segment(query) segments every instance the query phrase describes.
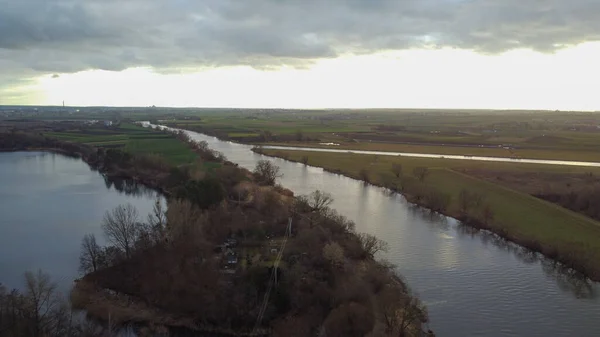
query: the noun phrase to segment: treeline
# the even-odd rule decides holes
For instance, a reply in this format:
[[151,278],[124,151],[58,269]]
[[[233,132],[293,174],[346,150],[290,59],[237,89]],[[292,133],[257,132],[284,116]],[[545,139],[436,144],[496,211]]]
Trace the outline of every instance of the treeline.
[[551,192],[534,194],[534,196],[559,205],[571,210],[585,215],[596,220],[600,220],[600,189],[596,188],[587,188],[576,191],[572,191],[561,193],[553,193]]
[[245,143],[285,142],[313,142],[321,140],[307,135],[300,130],[293,133],[279,134],[273,132],[269,130],[241,130],[237,132],[246,132],[253,135],[230,137],[228,132],[216,130],[215,129],[199,125],[194,125],[174,123],[165,123],[168,125],[175,128],[180,128],[216,137],[222,140],[227,140]]
[[82,156],[94,152],[94,148],[77,143],[65,142],[39,134],[19,131],[14,131],[10,132],[0,132],[0,151],[24,151],[34,149],[51,149],[60,151],[73,156]]
[[101,337],[108,336],[106,330],[100,326],[76,316],[71,310],[67,299],[58,292],[56,286],[45,273],[38,271],[37,273],[27,272],[24,278],[24,288],[22,292],[15,290],[10,291],[0,284],[0,337]]

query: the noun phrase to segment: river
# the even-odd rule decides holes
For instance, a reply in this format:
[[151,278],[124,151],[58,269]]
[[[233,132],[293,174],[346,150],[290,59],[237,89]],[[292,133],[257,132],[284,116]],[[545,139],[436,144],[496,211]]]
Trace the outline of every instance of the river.
[[[597,336],[600,329],[600,301],[597,296],[599,285],[561,271],[552,263],[516,245],[509,244],[486,232],[474,232],[451,218],[434,215],[410,204],[400,195],[339,175],[326,172],[322,169],[274,158],[268,158],[279,166],[284,175],[280,183],[298,194],[307,194],[318,189],[330,192],[335,199],[332,207],[356,223],[358,231],[371,233],[388,242],[391,250],[383,257],[397,265],[399,272],[430,309],[430,327],[440,336]],[[207,141],[210,147],[225,154],[229,160],[252,170],[257,162],[265,156],[251,152],[251,146],[224,141],[194,132],[186,131],[196,141]]]
[[105,212],[123,203],[130,203],[137,208],[143,221],[152,208],[157,196],[156,192],[130,182],[119,180],[108,180],[81,160],[46,152],[11,152],[0,154],[0,282],[10,288],[22,288],[24,283],[23,273],[40,269],[49,274],[64,294],[68,291],[74,279],[79,277],[78,266],[81,240],[85,234],[94,234],[101,245],[105,243],[100,226]]

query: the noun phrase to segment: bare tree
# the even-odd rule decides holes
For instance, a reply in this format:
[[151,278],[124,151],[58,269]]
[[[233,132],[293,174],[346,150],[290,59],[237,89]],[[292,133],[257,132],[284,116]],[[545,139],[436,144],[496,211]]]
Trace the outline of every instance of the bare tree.
[[460,211],[464,214],[466,214],[472,209],[479,209],[482,205],[484,198],[482,195],[476,192],[471,192],[465,189],[462,189],[459,194],[459,198],[458,199]]
[[486,196],[479,193],[474,192],[473,194],[472,192],[473,202],[473,206],[475,209],[479,209],[483,204],[486,198],[484,197]]
[[413,170],[413,175],[422,182],[425,180],[429,173],[429,169],[426,167],[415,167]]
[[330,312],[323,324],[324,331],[326,336],[362,337],[367,335],[373,328],[375,321],[373,310],[359,303],[352,302],[350,303],[345,303],[330,311]]
[[469,191],[465,189],[461,189],[458,200],[461,213],[466,214],[467,214],[473,205],[474,203],[474,198],[473,194]]
[[342,265],[344,261],[344,251],[342,247],[336,242],[326,244],[323,248],[323,257],[334,266],[338,267]]
[[436,190],[431,190],[426,196],[426,204],[432,211],[441,212],[445,211],[449,205],[451,201],[451,196],[447,194],[440,192]]
[[139,222],[138,224],[139,215],[137,209],[129,203],[124,205],[120,205],[111,211],[107,211],[103,219],[102,228],[108,241],[125,252],[126,259],[130,257],[139,231]]
[[398,178],[402,175],[402,165],[397,163],[393,163],[391,169],[392,173]]
[[208,221],[208,215],[188,201],[186,200],[173,200],[169,202],[169,210],[167,215],[168,219],[167,236],[171,243],[178,243],[185,241],[190,244],[195,244],[199,242],[202,242],[208,238],[205,232]]
[[164,239],[165,237],[167,222],[167,215],[163,203],[160,198],[157,198],[153,207],[152,213],[148,214],[148,218],[147,222],[148,226],[147,231],[149,231],[148,235],[149,235],[154,244],[158,243],[159,241]]
[[382,251],[384,252],[388,250],[388,246],[387,242],[379,239],[373,235],[366,233],[361,233],[357,235],[363,249],[367,255],[372,258],[376,254]]
[[40,270],[36,273],[29,272],[25,273],[25,279],[26,283],[25,287],[26,293],[27,308],[31,315],[31,321],[30,325],[33,330],[34,336],[40,336],[51,327],[51,319],[54,312],[59,308],[60,302],[56,292],[56,284],[52,283],[49,275],[44,273]]
[[483,210],[483,217],[484,223],[485,225],[489,225],[492,220],[493,222],[494,217],[494,213],[490,205],[485,205],[484,209]]
[[167,222],[166,211],[160,198],[157,198],[153,207],[153,208],[152,212],[148,215],[148,223],[153,226],[157,226],[161,228],[165,227]]
[[305,155],[306,156],[302,156],[301,161],[304,165],[307,165],[309,161],[309,157]]
[[319,213],[329,207],[333,201],[333,197],[330,193],[321,191],[320,190],[316,190],[307,197],[307,201],[309,206],[313,212]]
[[328,216],[329,206],[333,201],[333,197],[329,193],[317,190],[309,195],[303,195],[296,197],[293,206],[293,212],[300,214],[307,214],[306,218],[309,220],[309,224],[311,229],[315,223],[315,219],[317,219],[321,216]]
[[[198,141],[197,140],[196,145],[200,151],[210,151],[210,149],[208,143],[209,142],[203,141]],[[188,137],[189,137],[186,133],[185,135]]]
[[99,337],[106,336],[100,327],[95,324],[84,319],[76,317],[71,310],[68,301],[56,291],[56,287],[51,281],[48,275],[40,271],[36,273],[29,272],[25,274],[23,294],[17,290],[8,291],[0,284],[0,336],[45,337]]
[[81,272],[85,274],[96,271],[100,268],[102,252],[102,248],[98,245],[94,234],[89,234],[84,236],[81,245],[80,266],[79,268]]
[[370,181],[369,173],[367,169],[364,168],[360,170],[358,174],[359,175],[359,179],[366,183],[369,183]]
[[386,327],[387,333],[402,337],[407,335],[411,327],[416,328],[413,330],[420,330],[419,326],[414,326],[428,321],[428,315],[426,307],[415,297],[412,296],[396,286],[390,285],[379,295],[380,301],[381,309]]
[[280,168],[276,165],[274,165],[271,161],[265,160],[260,160],[257,164],[255,168],[253,173],[258,179],[261,183],[272,186],[275,185],[276,179],[284,176],[280,172]]
[[273,139],[273,135],[271,131],[267,130],[262,130],[261,133],[261,137],[262,135],[263,140],[267,142],[272,140]]

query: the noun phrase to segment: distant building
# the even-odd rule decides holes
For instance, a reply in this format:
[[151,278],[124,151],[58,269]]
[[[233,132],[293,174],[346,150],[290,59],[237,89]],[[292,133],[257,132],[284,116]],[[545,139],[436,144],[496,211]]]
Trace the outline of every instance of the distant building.
[[109,127],[113,125],[113,122],[111,121],[104,121],[104,126]]

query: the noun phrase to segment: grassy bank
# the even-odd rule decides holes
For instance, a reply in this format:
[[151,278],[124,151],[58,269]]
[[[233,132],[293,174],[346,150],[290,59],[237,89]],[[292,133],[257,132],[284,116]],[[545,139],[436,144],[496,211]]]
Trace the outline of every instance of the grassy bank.
[[423,145],[407,144],[372,142],[348,142],[334,143],[338,145],[328,145],[317,142],[267,142],[260,145],[271,145],[322,148],[348,150],[416,153],[450,155],[478,156],[529,159],[563,160],[568,161],[579,161],[600,162],[600,153],[596,151],[577,151],[565,149],[536,149],[518,148],[506,149],[502,147],[455,146],[451,145]]
[[[569,264],[596,280],[600,278],[600,223],[584,216],[504,185],[475,177],[464,173],[472,170],[483,171],[492,171],[496,174],[524,174],[543,171],[555,175],[573,176],[589,174],[589,168],[566,167],[543,165],[519,165],[508,163],[469,162],[443,159],[414,158],[300,151],[260,150],[266,154],[300,162],[307,161],[309,165],[316,166],[375,184],[403,192],[411,201],[427,206],[432,206],[442,213],[472,222],[528,247]],[[461,194],[465,191],[473,195],[483,196],[479,206],[471,205],[465,210],[461,202]],[[422,182],[412,174],[415,168],[428,168],[428,173]],[[394,164],[402,166],[402,173],[397,178],[391,168]]]

